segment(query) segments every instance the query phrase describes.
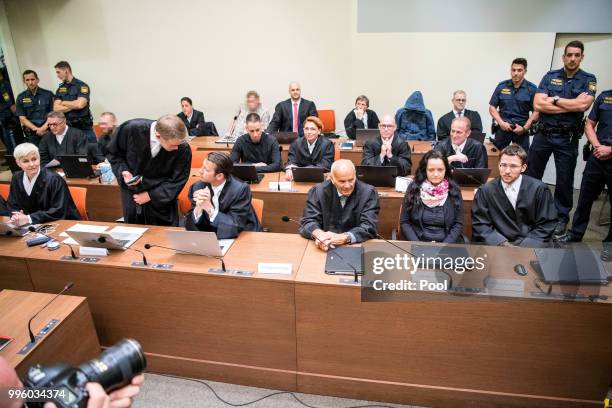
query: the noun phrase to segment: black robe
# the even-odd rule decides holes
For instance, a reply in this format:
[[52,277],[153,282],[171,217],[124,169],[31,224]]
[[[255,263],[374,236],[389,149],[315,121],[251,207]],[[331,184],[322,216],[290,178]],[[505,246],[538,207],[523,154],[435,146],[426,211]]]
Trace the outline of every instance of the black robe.
[[[156,157],[152,158],[150,144],[150,134],[151,126],[154,121],[146,119],[134,119],[125,122],[120,126],[108,146],[108,158],[121,189],[124,219],[126,223],[168,226],[178,226],[179,216],[177,198],[186,183],[190,173],[191,157],[191,151],[189,145],[181,144],[177,150],[169,152],[162,147]],[[123,171],[129,171],[133,176],[142,175],[142,182],[133,187],[126,186],[121,175]],[[136,204],[133,199],[133,194],[145,192],[149,193],[151,201],[143,205]]]
[[8,209],[8,205],[5,199],[1,196],[0,197],[0,216],[9,216],[11,215]]
[[312,166],[322,168],[329,172],[334,161],[335,145],[324,136],[318,136],[311,155],[308,149],[308,142],[305,137],[301,137],[295,140],[290,146],[287,165],[294,165],[300,167],[305,167]]
[[[485,146],[477,140],[471,138],[467,138],[462,153],[468,157],[468,161],[464,163],[457,161],[450,163],[451,168],[488,168],[488,155]],[[446,158],[456,153],[452,146],[451,139],[450,137],[439,143],[433,148],[442,152]]]
[[48,131],[42,138],[39,144],[39,151],[41,159],[41,165],[43,166],[50,162],[59,155],[83,155],[87,154],[87,137],[81,130],[73,127],[68,127],[67,132],[61,144],[58,143],[55,135]]
[[97,143],[87,143],[87,152],[88,158],[92,164],[96,164],[103,163],[106,159],[106,155],[108,151],[107,147],[111,139],[111,135],[108,134],[103,136],[98,139]]
[[188,121],[184,113],[182,112],[176,115],[184,122],[190,136],[202,136],[206,134],[205,129],[205,120],[203,112],[194,109],[192,115],[191,121]]
[[224,239],[235,238],[243,231],[261,231],[262,229],[258,221],[254,210],[251,204],[251,192],[249,186],[245,183],[231,176],[226,179],[226,183],[221,191],[219,199],[219,207],[218,212],[213,222],[211,223],[207,212],[203,211],[196,223],[193,213],[195,206],[195,202],[193,199],[193,192],[206,188],[210,189],[212,199],[213,192],[210,184],[201,181],[195,183],[190,187],[189,194],[189,198],[192,204],[191,210],[187,213],[185,221],[185,229],[195,231],[206,231],[215,232],[218,239]]
[[41,167],[40,172],[29,197],[23,185],[23,171],[16,172],[12,177],[8,205],[9,211],[23,211],[23,213],[30,216],[33,224],[37,224],[55,221],[60,219],[75,220],[80,220],[81,218],[64,179],[56,173]]
[[503,189],[500,176],[479,188],[475,196],[472,206],[472,220],[473,242],[483,242],[489,245],[498,245],[508,240],[512,244],[524,247],[538,247],[543,246],[551,240],[557,221],[557,215],[552,195],[548,187],[543,182],[523,174],[515,210],[512,206]]
[[[437,125],[437,137],[438,141],[447,140],[450,134],[452,122],[456,117],[454,111],[451,111],[439,118]],[[482,123],[481,118],[478,112],[465,109],[463,114],[470,120],[471,124],[471,130],[473,131],[482,132]]]
[[405,176],[410,174],[411,166],[411,156],[410,149],[407,143],[394,136],[391,144],[392,158],[390,159],[385,156],[384,160],[381,164],[380,158],[380,154],[382,146],[382,138],[380,137],[369,141],[364,145],[361,165],[379,166],[394,166],[398,168],[398,176]]
[[313,230],[320,229],[337,233],[352,233],[357,243],[370,239],[375,238],[377,229],[378,215],[380,210],[378,194],[374,187],[357,180],[354,191],[348,198],[343,209],[336,188],[330,180],[317,184],[310,189],[300,223],[299,233],[306,238],[311,239]]

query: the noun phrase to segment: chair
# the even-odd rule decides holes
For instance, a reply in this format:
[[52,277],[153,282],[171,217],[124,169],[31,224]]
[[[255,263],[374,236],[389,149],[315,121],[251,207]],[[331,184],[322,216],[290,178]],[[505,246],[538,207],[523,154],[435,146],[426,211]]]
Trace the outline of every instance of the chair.
[[192,151],[191,168],[194,169],[198,169],[202,167],[203,163],[203,162],[206,158],[209,152],[205,151]]
[[339,147],[337,143],[334,143],[334,161],[336,161],[340,159],[341,157],[341,153]]
[[252,198],[251,203],[253,207],[256,214],[257,220],[258,218],[259,223],[263,225],[263,215],[264,201],[260,199],[258,199]]
[[86,198],[87,196],[87,188],[83,187],[77,187],[69,186],[69,191],[74,202],[76,206],[82,220],[87,221],[89,220],[87,212]]
[[179,194],[177,198],[178,201],[179,211],[184,216],[191,208],[191,203],[188,196],[189,190],[190,188],[195,182],[200,181],[200,177],[193,176],[188,178],[187,182]]
[[8,198],[10,191],[10,184],[0,184],[0,196],[6,200],[8,200]]
[[98,123],[95,123],[93,127],[94,127],[94,130],[97,137],[99,137],[101,136],[103,132],[102,129]]
[[335,132],[336,128],[335,119],[335,111],[333,110],[318,110],[318,116],[321,120],[323,123],[323,132]]

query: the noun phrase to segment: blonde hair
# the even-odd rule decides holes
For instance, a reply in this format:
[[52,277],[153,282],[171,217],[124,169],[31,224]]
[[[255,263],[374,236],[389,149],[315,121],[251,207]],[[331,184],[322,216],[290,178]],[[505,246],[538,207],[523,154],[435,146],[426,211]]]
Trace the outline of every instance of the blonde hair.
[[187,138],[188,134],[186,127],[181,119],[177,116],[172,114],[168,114],[161,117],[157,120],[155,127],[155,131],[165,140],[169,140],[176,139],[183,140]]
[[14,158],[18,163],[22,159],[34,153],[40,160],[39,148],[38,150],[37,146],[31,143],[23,143],[16,146],[13,153]]

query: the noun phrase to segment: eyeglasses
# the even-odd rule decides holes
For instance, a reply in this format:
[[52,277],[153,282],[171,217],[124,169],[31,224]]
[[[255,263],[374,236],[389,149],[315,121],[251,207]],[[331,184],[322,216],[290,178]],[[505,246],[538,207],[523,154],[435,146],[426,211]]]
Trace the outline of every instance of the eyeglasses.
[[61,122],[53,123],[48,123],[48,126],[51,127],[55,127],[60,125],[64,123],[62,120]]
[[379,124],[380,128],[385,129],[390,129],[395,127],[395,125],[391,124]]
[[504,169],[504,170],[508,168],[512,170],[516,170],[521,168],[522,166],[514,164],[512,164],[500,163],[499,166],[500,169]]
[[460,102],[466,102],[466,99],[455,99],[455,101]]

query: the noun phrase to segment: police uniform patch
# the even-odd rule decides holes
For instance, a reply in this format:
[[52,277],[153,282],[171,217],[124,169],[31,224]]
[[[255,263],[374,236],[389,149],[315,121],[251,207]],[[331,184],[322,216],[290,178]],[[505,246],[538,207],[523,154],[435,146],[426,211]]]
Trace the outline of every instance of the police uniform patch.
[[81,86],[80,88],[80,92],[84,94],[86,94],[90,91],[89,90],[87,86]]
[[588,86],[589,90],[590,91],[594,93],[595,93],[597,88],[597,84],[596,81],[591,81]]
[[554,85],[563,85],[563,81],[560,79],[556,78],[552,78],[551,80],[551,84]]
[[67,88],[65,87],[60,87],[58,90],[59,93],[65,93],[67,92]]
[[9,96],[8,92],[4,92],[2,95],[2,96],[4,100],[4,101],[8,102],[10,99],[10,94]]
[[511,95],[511,93],[510,89],[506,88],[502,88],[504,89],[501,89],[501,93],[507,95]]
[[603,103],[606,104],[612,104],[612,97],[604,97]]
[[32,101],[32,99],[28,97],[24,97],[22,100],[23,103],[31,103]]

